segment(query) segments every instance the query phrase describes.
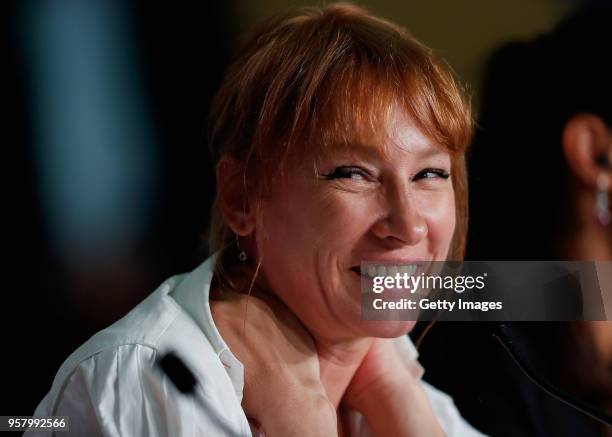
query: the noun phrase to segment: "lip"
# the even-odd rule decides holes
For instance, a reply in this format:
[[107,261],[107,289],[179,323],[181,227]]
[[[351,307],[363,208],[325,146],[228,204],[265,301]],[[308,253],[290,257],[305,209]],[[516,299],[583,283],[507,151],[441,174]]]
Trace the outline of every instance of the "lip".
[[415,259],[411,260],[403,259],[385,259],[381,260],[365,260],[356,265],[349,267],[349,269],[357,273],[357,274],[361,274],[361,265],[365,263],[372,265],[386,265],[397,266],[402,265],[409,266],[416,265],[417,267],[421,267],[427,264],[432,261],[421,259]]
[[[408,273],[409,276],[415,276],[426,274],[433,260],[417,259],[408,260],[406,259],[385,259],[383,260],[371,260],[363,261],[362,264],[355,265],[349,268],[352,273],[356,275],[355,278],[361,281],[362,287],[362,293],[367,294],[372,290],[370,285],[374,279],[366,273],[361,272],[374,264],[378,269],[378,266],[405,267],[414,267],[412,273]],[[417,299],[426,298],[429,294],[429,290],[416,289],[410,292],[413,299]],[[401,288],[395,291],[405,292],[404,288]],[[392,292],[394,289],[389,289],[385,292]],[[392,273],[390,277],[396,277]]]
[[419,258],[376,258],[368,259],[370,258],[361,259],[357,265],[364,263],[390,264],[402,265],[403,264],[421,264],[426,263],[430,261],[429,259]]
[[[359,265],[352,266],[349,270],[357,275],[361,278],[369,279],[375,276],[385,276],[390,275],[394,277],[396,273],[405,274],[412,276],[414,276],[424,272],[428,263],[427,261],[419,260],[409,262],[404,259],[399,262],[393,262],[388,260],[382,261],[365,261]],[[375,274],[377,270],[379,274]]]

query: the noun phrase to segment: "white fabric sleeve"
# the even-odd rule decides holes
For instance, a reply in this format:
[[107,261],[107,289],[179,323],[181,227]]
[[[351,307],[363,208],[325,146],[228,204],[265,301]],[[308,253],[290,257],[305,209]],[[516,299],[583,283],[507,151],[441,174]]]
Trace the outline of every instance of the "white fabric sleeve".
[[[419,381],[426,393],[436,416],[447,437],[476,437],[484,435],[471,426],[460,414],[456,407],[452,398],[447,394],[429,384],[422,379],[424,372],[423,368],[418,361],[418,352],[408,336],[402,336],[393,340],[397,350],[406,366],[415,379]],[[374,434],[363,416],[358,411],[348,411],[348,424],[349,436],[361,437],[374,437]]]
[[[485,436],[470,425],[460,414],[450,396],[434,387],[421,379],[419,383],[423,386],[438,420],[443,430],[447,437],[480,437]],[[364,417],[357,411],[351,410],[346,414],[349,414],[348,425],[348,435],[358,437],[376,437]]]
[[[66,380],[53,399],[45,398],[34,414],[41,415],[70,416],[70,431],[61,435],[118,437],[123,436],[194,436],[217,435],[218,420],[230,422],[225,417],[222,403],[204,387],[198,394],[205,397],[206,412],[194,397],[182,395],[165,376],[153,368],[156,351],[144,345],[131,344],[100,352],[79,364]],[[240,435],[240,427],[230,423],[230,427],[237,430],[235,435]],[[30,432],[27,436],[47,435]],[[205,380],[199,383],[206,385]]]

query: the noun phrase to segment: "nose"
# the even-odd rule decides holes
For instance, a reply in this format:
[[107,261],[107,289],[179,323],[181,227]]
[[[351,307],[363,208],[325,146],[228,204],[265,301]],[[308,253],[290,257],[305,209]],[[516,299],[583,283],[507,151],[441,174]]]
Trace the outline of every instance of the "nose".
[[411,193],[409,189],[400,187],[389,191],[385,200],[386,206],[384,216],[374,224],[373,231],[378,238],[387,244],[396,247],[407,245],[416,245],[420,242],[427,236],[428,230],[427,223],[419,206],[419,202],[414,193]]

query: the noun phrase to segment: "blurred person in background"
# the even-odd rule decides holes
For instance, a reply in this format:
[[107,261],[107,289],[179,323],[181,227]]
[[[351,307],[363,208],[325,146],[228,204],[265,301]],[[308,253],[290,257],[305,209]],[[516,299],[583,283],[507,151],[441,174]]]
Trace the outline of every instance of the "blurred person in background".
[[[608,5],[580,11],[566,19],[551,32],[528,42],[512,43],[500,49],[492,56],[485,75],[478,126],[469,159],[470,201],[470,227],[466,260],[535,260],[612,261],[612,229],[609,200],[612,186],[612,39],[609,29],[612,18],[612,8]],[[432,381],[452,393],[463,414],[482,430],[493,435],[567,436],[610,435],[612,430],[575,411],[544,393],[523,375],[493,338],[485,324],[442,324],[434,326],[420,351]],[[529,361],[537,363],[539,371],[566,391],[612,415],[612,322],[602,322],[515,323],[515,334],[528,345]],[[467,339],[471,349],[451,369],[437,365],[457,352],[451,345],[457,342],[464,345]],[[612,279],[599,277],[602,287]],[[461,376],[466,384],[456,383]]]
[[[421,380],[422,370],[407,333],[415,323],[404,321],[367,322],[360,319],[360,264],[365,260],[400,264],[425,261],[459,260],[463,257],[467,219],[464,155],[471,131],[470,110],[450,71],[404,29],[352,5],[340,4],[319,9],[311,8],[269,19],[247,36],[219,91],[212,109],[212,147],[216,160],[217,190],[210,235],[212,256],[192,272],[169,279],[121,320],[91,338],[65,361],[35,415],[69,415],[71,432],[78,435],[373,435],[481,435],[460,416],[450,397]],[[179,357],[199,382],[193,396],[181,395],[155,364],[170,352]]]

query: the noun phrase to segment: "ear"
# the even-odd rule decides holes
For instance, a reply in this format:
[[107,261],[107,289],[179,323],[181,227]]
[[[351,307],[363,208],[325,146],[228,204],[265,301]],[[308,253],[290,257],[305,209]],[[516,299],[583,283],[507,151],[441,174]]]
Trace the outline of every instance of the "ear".
[[584,113],[573,116],[565,125],[562,136],[562,145],[565,158],[574,175],[583,183],[592,188],[603,183],[608,187],[612,186],[612,168],[610,164],[606,165],[602,163],[602,156],[608,156],[608,163],[612,162],[611,158],[612,152],[612,132],[601,118],[593,114]]
[[225,155],[220,158],[216,168],[217,200],[217,205],[225,221],[235,234],[242,236],[246,236],[251,234],[255,227],[255,223],[253,209],[248,194],[245,179],[244,168],[239,161],[229,155]]

